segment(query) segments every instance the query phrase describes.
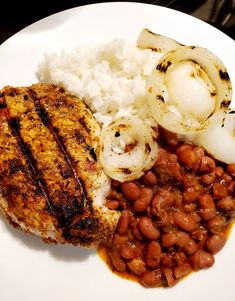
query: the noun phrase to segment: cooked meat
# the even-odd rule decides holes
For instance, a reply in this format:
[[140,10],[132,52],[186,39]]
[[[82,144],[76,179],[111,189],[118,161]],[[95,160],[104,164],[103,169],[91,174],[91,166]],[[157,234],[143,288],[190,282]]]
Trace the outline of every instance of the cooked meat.
[[10,222],[18,226],[23,230],[28,231],[40,236],[47,241],[92,247],[110,239],[116,227],[119,216],[117,212],[106,209],[102,204],[105,192],[109,186],[108,181],[97,161],[96,154],[96,149],[98,142],[99,127],[91,112],[82,100],[68,94],[61,88],[54,85],[37,84],[30,87],[15,88],[6,86],[1,92],[0,97],[0,209]]

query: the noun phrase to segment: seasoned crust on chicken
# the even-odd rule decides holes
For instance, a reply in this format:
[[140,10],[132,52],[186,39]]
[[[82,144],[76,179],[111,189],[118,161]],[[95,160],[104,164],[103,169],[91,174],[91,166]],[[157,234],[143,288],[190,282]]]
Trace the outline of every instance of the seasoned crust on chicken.
[[36,84],[29,87],[16,88],[12,87],[5,87],[0,93],[0,208],[4,215],[13,223],[18,225],[22,230],[30,232],[40,236],[45,240],[60,243],[69,243],[89,247],[95,247],[101,242],[108,241],[112,236],[117,224],[119,213],[106,209],[102,204],[105,193],[109,187],[108,180],[96,160],[96,147],[98,143],[99,126],[89,109],[82,100],[68,94],[61,88],[54,85]]

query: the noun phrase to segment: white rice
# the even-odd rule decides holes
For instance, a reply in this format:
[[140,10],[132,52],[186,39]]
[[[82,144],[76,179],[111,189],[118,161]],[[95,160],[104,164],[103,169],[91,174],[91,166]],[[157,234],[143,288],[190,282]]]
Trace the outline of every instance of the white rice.
[[121,116],[135,115],[151,125],[154,125],[146,100],[146,78],[150,73],[159,60],[161,54],[148,50],[142,50],[122,39],[115,39],[113,41],[90,48],[88,47],[80,46],[69,53],[63,50],[60,54],[45,54],[43,62],[40,63],[38,72],[39,80],[43,82],[57,84],[62,86],[71,93],[83,99],[92,110],[98,122],[105,126],[109,124],[114,119]]

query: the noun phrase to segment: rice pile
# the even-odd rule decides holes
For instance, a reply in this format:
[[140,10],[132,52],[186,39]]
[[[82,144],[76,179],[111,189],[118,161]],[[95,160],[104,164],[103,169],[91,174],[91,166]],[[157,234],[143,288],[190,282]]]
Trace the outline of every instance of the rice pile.
[[69,53],[63,50],[60,54],[45,54],[43,62],[40,63],[38,72],[39,80],[48,83],[53,83],[62,86],[71,93],[83,99],[92,110],[97,121],[104,126],[108,125],[112,120],[118,117],[123,116],[135,115],[151,125],[155,124],[150,114],[146,99],[146,78],[151,72],[156,65],[161,55],[150,50],[142,50],[122,39],[115,39],[113,41],[90,48],[82,46],[78,47]]

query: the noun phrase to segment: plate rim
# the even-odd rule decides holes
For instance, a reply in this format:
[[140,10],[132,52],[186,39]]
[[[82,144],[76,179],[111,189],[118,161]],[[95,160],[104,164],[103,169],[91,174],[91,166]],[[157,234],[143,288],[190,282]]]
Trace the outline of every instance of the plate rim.
[[[79,9],[85,7],[101,5],[105,5],[105,6],[109,4],[116,5],[119,3],[127,5],[129,4],[133,5],[134,4],[140,6],[144,5],[149,6],[151,6],[159,8],[166,10],[171,10],[173,11],[175,15],[183,14],[190,18],[195,18],[197,22],[198,21],[203,23],[213,28],[213,30],[219,31],[219,32],[227,38],[231,39],[234,42],[231,38],[216,28],[205,22],[199,19],[179,11],[165,7],[159,6],[153,4],[134,2],[105,2],[101,3],[89,4],[86,5],[78,6],[64,10],[61,11],[48,16],[41,19],[27,26],[21,30],[16,33],[0,45],[0,51],[2,46],[3,45],[8,41],[26,29],[30,27],[39,22],[45,22],[45,20],[50,18],[53,16],[55,17],[56,15],[65,13],[66,11],[70,11],[75,9]],[[173,291],[178,294],[180,290],[184,286],[181,282],[178,287],[173,288],[173,290],[174,291],[169,290],[169,299],[166,299],[169,300],[174,296],[174,295]],[[136,285],[135,283],[135,286],[130,285],[130,287],[134,289],[137,293],[141,291],[140,289],[135,287]],[[157,289],[153,289],[156,291],[153,293],[154,299],[155,299],[158,294]],[[149,297],[150,299],[150,291],[146,292],[146,298]],[[116,278],[113,280],[116,281],[117,279],[117,288],[118,286],[118,279]],[[182,281],[186,281],[190,284],[191,282],[186,279]],[[128,285],[128,283],[125,279],[125,285],[129,286]],[[192,280],[196,279],[198,275],[193,275],[195,279]],[[107,269],[106,265],[103,269]],[[110,271],[107,272],[111,275]],[[211,273],[208,270],[209,274]],[[201,277],[199,274],[199,278]],[[163,299],[161,299],[161,301],[163,301]],[[205,276],[205,273],[201,273],[204,274]],[[231,244],[230,247],[232,247]],[[101,261],[100,258],[99,261]],[[182,300],[184,300],[183,297]],[[235,42],[234,45],[235,47]],[[234,228],[233,231],[235,230]]]

